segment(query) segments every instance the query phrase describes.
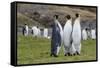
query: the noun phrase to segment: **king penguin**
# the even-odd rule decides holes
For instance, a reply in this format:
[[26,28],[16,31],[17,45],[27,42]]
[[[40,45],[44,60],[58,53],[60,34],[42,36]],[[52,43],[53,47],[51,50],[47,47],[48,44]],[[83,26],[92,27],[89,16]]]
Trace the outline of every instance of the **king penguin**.
[[58,15],[54,15],[54,22],[52,28],[52,32],[51,45],[51,57],[53,54],[54,57],[58,57],[59,49],[60,51],[61,41],[61,34],[60,30],[61,32],[60,28],[61,29],[59,25],[61,23],[58,23]]
[[28,25],[26,23],[23,28],[23,35],[27,36],[28,34]]
[[96,39],[96,33],[95,29],[92,29],[91,32],[91,37],[92,39]]
[[[57,20],[54,21],[57,23],[59,30],[60,28],[60,32],[61,42],[60,40],[59,45],[61,45],[63,41],[63,30],[61,25],[59,21]],[[58,46],[57,49],[57,54],[58,56],[61,46]]]
[[87,40],[87,33],[86,29],[83,29],[82,32],[82,38],[83,40]]
[[64,26],[63,33],[63,37],[64,49],[65,56],[69,55],[70,53],[71,42],[71,38],[72,28],[72,20],[70,15],[68,15],[66,16],[67,20]]
[[73,24],[73,32],[72,33],[73,45],[75,48],[77,56],[78,55],[80,55],[81,49],[81,29],[80,20],[80,16],[77,12],[75,16],[76,16],[76,18]]
[[48,36],[48,29],[46,28],[44,28],[44,34],[43,34],[46,39]]
[[37,37],[38,35],[38,30],[37,26],[33,26],[32,29],[32,31],[33,37]]

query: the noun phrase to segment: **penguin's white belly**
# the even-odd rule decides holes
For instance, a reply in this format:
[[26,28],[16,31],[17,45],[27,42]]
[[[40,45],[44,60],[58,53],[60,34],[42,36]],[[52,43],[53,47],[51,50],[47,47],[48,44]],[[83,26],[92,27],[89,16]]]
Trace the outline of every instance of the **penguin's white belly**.
[[73,40],[73,43],[76,44],[80,44],[81,40],[81,29],[79,24],[76,24],[75,26],[74,24],[72,36]]
[[48,30],[46,29],[44,29],[44,37],[48,37]]
[[61,29],[60,33],[61,37],[61,41],[63,41],[63,31]]
[[38,29],[35,29],[34,33],[37,37],[38,33]]
[[38,29],[37,28],[33,28],[34,37],[35,36],[39,35],[38,34]]
[[25,28],[28,33],[28,26],[25,27],[27,28]]
[[70,46],[71,36],[72,28],[71,24],[66,24],[64,29],[63,36],[64,45],[66,46]]
[[58,22],[58,25],[60,29],[61,40],[63,41],[63,32],[61,24]]
[[93,40],[94,38],[95,40],[96,36],[95,30],[91,30],[91,34]]
[[38,30],[38,36],[42,35],[41,34],[41,32],[39,28]]
[[83,40],[87,40],[87,34],[86,30],[83,30],[82,33],[82,38]]

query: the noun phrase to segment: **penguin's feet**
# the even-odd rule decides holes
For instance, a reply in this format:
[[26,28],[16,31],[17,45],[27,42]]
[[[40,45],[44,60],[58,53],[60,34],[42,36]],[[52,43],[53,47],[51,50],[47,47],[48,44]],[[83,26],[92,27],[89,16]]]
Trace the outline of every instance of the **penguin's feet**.
[[73,53],[73,56],[77,55],[75,54],[77,53]]
[[51,56],[58,57],[58,55],[54,54],[49,55]]
[[80,55],[80,53],[76,51],[76,54],[79,55]]
[[75,56],[76,54],[77,53],[73,53],[72,55],[71,53],[71,56]]
[[63,56],[71,56],[71,54],[69,53],[67,53]]

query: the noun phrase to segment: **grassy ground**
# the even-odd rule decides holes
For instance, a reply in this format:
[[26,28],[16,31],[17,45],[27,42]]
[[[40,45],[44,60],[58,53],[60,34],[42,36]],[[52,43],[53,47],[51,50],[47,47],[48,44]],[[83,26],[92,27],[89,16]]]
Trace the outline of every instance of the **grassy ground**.
[[82,41],[82,46],[81,55],[79,56],[64,56],[63,48],[61,48],[61,50],[59,54],[59,57],[55,58],[56,57],[51,57],[50,54],[50,40],[43,38],[34,38],[31,36],[25,37],[21,35],[19,36],[18,37],[17,56],[19,66],[21,64],[32,64],[45,63],[49,63],[60,62],[64,62],[79,61],[92,60],[96,60],[96,40],[90,40],[90,39],[86,41]]

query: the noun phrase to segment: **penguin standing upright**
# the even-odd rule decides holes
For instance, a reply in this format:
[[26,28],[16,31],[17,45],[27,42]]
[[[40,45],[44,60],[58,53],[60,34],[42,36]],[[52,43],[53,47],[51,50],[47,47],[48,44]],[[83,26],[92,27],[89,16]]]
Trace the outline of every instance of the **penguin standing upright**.
[[88,39],[91,38],[91,29],[87,29],[87,35]]
[[23,35],[27,36],[28,34],[28,25],[26,23],[23,28]]
[[80,15],[78,14],[74,15],[76,16],[76,18],[73,25],[73,32],[72,33],[73,45],[75,48],[77,56],[78,55],[80,55],[81,49],[81,30],[80,19]]
[[42,36],[41,35],[41,31],[39,27],[38,29],[38,37]]
[[[57,20],[54,21],[57,23],[57,24],[60,30],[61,41],[58,43],[61,45],[63,41],[63,32],[62,27],[59,21]],[[57,54],[58,56],[61,46],[58,46],[57,49]]]
[[38,28],[35,26],[33,26],[32,29],[32,33],[34,37],[37,37],[38,35]]
[[61,39],[60,28],[58,24],[58,15],[54,15],[54,22],[52,26],[52,32],[51,45],[51,56],[57,57],[58,55],[58,53],[57,53],[59,49],[59,48],[61,45]]
[[67,17],[67,22],[65,24],[63,31],[63,37],[64,49],[65,56],[70,55],[70,50],[71,46],[72,42],[71,44],[72,37],[71,39],[72,27],[72,20],[69,14],[68,16],[67,14],[66,19]]
[[96,39],[96,33],[95,29],[92,29],[91,32],[91,37],[92,39]]
[[83,40],[87,40],[87,33],[86,29],[83,29],[82,32],[82,38]]
[[44,28],[44,33],[43,34],[46,39],[48,36],[48,29],[46,28]]

